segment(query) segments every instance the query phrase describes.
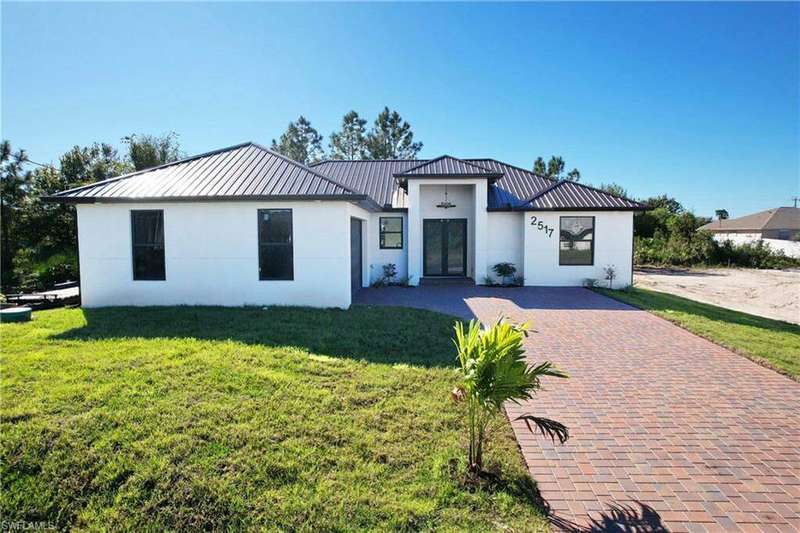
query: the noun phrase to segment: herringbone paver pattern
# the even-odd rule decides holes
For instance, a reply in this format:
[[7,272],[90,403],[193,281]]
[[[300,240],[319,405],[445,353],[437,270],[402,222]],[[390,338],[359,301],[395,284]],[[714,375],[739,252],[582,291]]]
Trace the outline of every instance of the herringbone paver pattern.
[[[527,464],[553,514],[554,526],[561,529],[600,529],[622,524],[647,530],[663,528],[673,531],[800,531],[800,384],[651,315],[583,289],[559,288],[493,289],[466,287],[435,287],[421,289],[392,291],[378,290],[359,295],[360,302],[426,307],[466,315],[465,308],[487,323],[502,314],[517,322],[531,321],[533,330],[527,342],[531,361],[551,360],[572,376],[567,380],[549,380],[533,402],[506,407]],[[570,426],[571,438],[565,445],[554,444],[530,432],[515,416],[528,412],[556,419]]]

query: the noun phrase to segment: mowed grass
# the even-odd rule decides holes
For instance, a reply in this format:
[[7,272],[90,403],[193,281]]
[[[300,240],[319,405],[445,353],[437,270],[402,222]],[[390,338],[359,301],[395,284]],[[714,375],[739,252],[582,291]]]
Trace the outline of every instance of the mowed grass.
[[450,392],[457,381],[451,335],[454,318],[421,310],[359,307],[347,311],[292,308],[174,308],[71,309],[37,312],[29,324],[0,324],[2,376],[0,508],[4,521],[46,521],[60,529],[161,531],[166,530],[284,530],[309,531],[404,530],[539,530],[548,528],[534,483],[528,477],[507,420],[499,415],[492,424],[487,459],[499,480],[478,490],[464,485],[465,425],[463,406],[450,401]]
[[676,324],[698,335],[771,367],[796,379],[800,379],[800,327],[789,323],[756,316],[703,303],[665,293],[636,288],[626,291],[611,291],[604,289],[597,289],[600,293],[651,312]]

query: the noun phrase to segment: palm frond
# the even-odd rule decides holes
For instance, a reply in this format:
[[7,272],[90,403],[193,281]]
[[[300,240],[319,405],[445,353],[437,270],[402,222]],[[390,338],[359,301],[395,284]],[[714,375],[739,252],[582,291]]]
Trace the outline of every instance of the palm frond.
[[548,376],[566,378],[570,377],[566,373],[560,370],[556,367],[549,361],[546,361],[528,369],[532,375],[541,376]]
[[528,430],[534,433],[533,425],[540,431],[542,435],[550,437],[554,442],[557,437],[561,444],[568,440],[569,436],[569,431],[567,427],[561,423],[550,419],[531,415],[521,415],[515,419],[525,421]]

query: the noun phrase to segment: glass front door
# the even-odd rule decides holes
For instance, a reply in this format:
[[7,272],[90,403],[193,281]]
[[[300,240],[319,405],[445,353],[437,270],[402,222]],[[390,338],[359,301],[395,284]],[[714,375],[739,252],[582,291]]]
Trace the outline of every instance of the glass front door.
[[423,235],[424,261],[423,276],[466,276],[467,254],[467,219],[424,219],[423,224]]

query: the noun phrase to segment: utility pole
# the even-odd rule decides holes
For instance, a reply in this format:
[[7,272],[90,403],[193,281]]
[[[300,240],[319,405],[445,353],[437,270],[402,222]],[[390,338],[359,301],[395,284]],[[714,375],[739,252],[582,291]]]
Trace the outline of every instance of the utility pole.
[[792,198],[794,205],[794,207],[797,208],[798,200],[800,200],[800,197],[796,196],[792,197]]

